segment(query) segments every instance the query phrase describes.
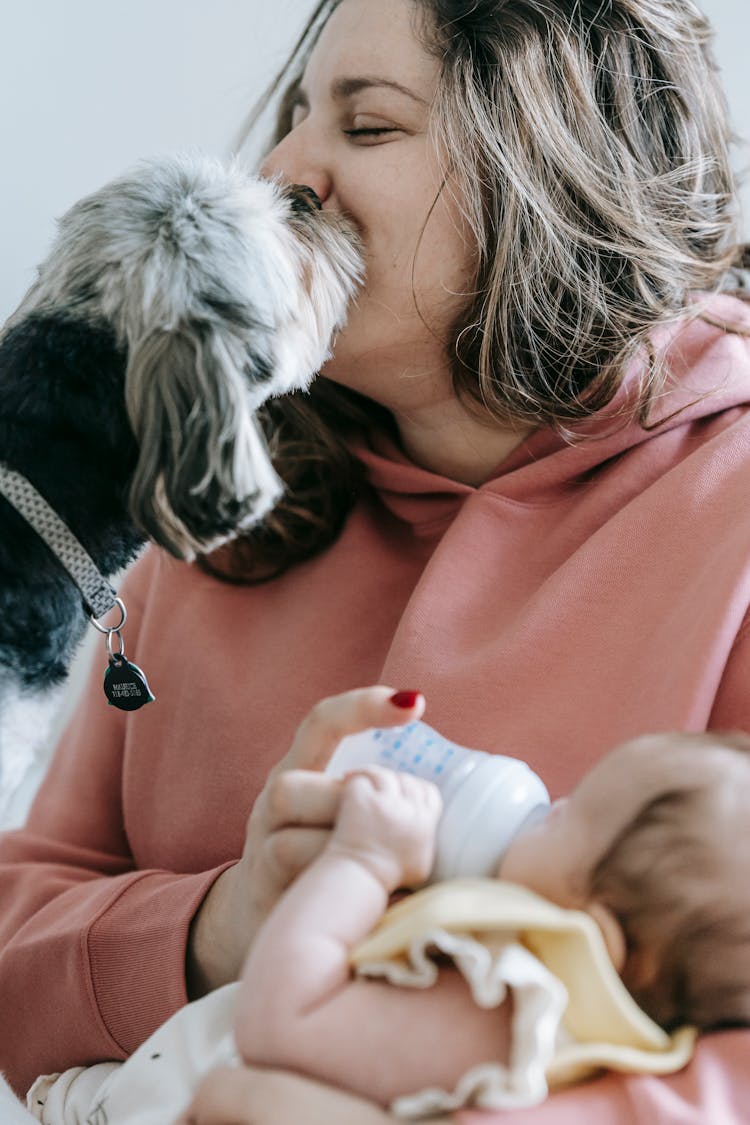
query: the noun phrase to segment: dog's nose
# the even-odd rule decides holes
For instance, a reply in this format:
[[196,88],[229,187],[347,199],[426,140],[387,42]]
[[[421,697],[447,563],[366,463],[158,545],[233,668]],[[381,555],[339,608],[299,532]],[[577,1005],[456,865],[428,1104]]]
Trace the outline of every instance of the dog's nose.
[[321,201],[315,190],[306,185],[299,185],[295,184],[290,186],[288,190],[290,197],[292,210],[296,212],[308,212],[314,210],[319,210],[323,207]]

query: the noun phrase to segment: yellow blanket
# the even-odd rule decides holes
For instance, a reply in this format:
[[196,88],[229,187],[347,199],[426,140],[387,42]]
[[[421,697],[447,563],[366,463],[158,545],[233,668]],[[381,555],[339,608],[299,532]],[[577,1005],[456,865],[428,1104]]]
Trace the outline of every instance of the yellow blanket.
[[354,950],[352,966],[365,975],[384,975],[395,981],[423,987],[431,982],[420,978],[419,967],[437,932],[460,936],[493,952],[514,942],[525,948],[563,984],[568,998],[561,1017],[564,1033],[544,1068],[548,1085],[554,1087],[578,1080],[601,1068],[662,1074],[680,1070],[691,1057],[696,1034],[693,1028],[682,1028],[670,1036],[640,1009],[625,988],[609,958],[599,927],[587,913],[560,908],[522,887],[492,879],[469,878],[431,886],[412,895],[390,908],[377,928]]

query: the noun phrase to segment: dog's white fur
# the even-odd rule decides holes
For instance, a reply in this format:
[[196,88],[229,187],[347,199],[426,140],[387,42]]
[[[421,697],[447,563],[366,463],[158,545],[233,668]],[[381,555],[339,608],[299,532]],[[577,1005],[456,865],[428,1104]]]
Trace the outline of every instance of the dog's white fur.
[[51,734],[54,722],[64,698],[64,684],[42,692],[31,690],[10,690],[3,698],[3,705],[0,711],[0,744],[2,755],[0,762],[0,830],[4,831],[19,827],[25,820],[33,789],[41,780],[48,764]]

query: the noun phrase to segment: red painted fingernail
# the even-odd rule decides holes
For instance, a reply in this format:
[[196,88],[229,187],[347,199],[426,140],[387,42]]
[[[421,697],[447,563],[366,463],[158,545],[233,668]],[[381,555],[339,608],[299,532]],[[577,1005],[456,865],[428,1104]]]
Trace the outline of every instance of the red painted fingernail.
[[419,691],[400,691],[395,693],[391,696],[389,701],[397,707],[404,709],[410,709],[414,707],[421,694]]

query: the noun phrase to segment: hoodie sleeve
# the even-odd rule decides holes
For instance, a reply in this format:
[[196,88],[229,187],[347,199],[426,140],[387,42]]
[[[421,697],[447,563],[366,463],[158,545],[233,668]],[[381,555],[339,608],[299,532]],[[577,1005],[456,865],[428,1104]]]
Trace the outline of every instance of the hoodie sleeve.
[[719,1122],[723,1125],[747,1125],[747,1108],[750,1103],[750,1074],[746,1065],[750,1046],[750,1030],[713,1033],[699,1042],[694,1059],[683,1071],[668,1078],[640,1075],[610,1074],[554,1094],[539,1106],[519,1111],[486,1112],[464,1111],[456,1114],[454,1120],[461,1125],[576,1125],[590,1121],[600,1125],[703,1125],[710,1122]]
[[[65,732],[23,829],[0,836],[0,997],[0,1068],[21,1095],[39,1074],[106,1059],[122,1059],[186,1001],[184,966],[188,928],[196,909],[221,870],[179,875],[161,870],[136,870],[125,830],[121,797],[124,715],[105,706],[80,707]],[[127,642],[132,651],[153,565],[151,553],[135,566],[123,587],[128,609]],[[102,669],[97,661],[87,686],[92,698],[100,696]]]

